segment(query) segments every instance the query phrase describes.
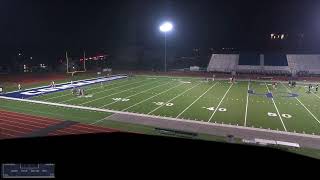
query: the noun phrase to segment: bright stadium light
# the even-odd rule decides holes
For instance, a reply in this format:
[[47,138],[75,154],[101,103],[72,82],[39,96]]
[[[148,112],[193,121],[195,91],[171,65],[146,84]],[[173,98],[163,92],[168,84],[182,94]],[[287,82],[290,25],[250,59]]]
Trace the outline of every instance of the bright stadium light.
[[166,58],[166,33],[171,31],[173,28],[173,27],[172,23],[168,22],[164,22],[161,26],[160,24],[159,30],[162,32],[164,32],[165,36],[165,62],[164,64],[165,72],[167,71]]
[[166,22],[162,24],[159,29],[160,29],[160,31],[164,32],[168,32],[172,30],[173,26],[172,23],[168,22]]

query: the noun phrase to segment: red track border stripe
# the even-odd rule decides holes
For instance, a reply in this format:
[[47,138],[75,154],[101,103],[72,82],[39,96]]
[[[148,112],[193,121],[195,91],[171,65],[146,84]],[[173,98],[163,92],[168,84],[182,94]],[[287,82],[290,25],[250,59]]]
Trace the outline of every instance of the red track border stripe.
[[0,131],[4,131],[3,130],[11,132],[20,133],[18,134],[16,135],[19,136],[25,134],[25,132],[18,131],[13,129],[9,129],[2,127],[0,127]]
[[4,112],[0,110],[0,115],[3,114],[10,116],[19,117],[24,117],[22,118],[28,117],[30,119],[36,119],[40,121],[46,122],[50,122],[63,121],[63,120],[54,119],[46,118],[45,118],[41,116],[35,116],[21,113],[9,112],[4,111]]
[[5,119],[0,119],[0,122],[7,122],[13,124],[11,123],[16,124],[20,124],[24,126],[31,126],[37,128],[45,128],[49,126],[51,125],[44,125],[46,126],[41,125],[43,126],[39,126],[32,124],[28,124],[23,122],[11,121],[7,119],[3,120]]
[[34,128],[32,129],[24,127],[22,127],[10,124],[3,124],[0,126],[5,128],[14,127],[11,129],[16,130],[23,129],[23,132],[26,133],[33,132],[35,129]]
[[[45,119],[52,120],[54,119],[49,117],[38,115],[33,115],[25,113],[11,111],[7,111],[7,110],[0,109],[0,113],[10,113],[15,114],[24,115],[32,117]],[[62,119],[55,119],[58,120],[64,120]]]

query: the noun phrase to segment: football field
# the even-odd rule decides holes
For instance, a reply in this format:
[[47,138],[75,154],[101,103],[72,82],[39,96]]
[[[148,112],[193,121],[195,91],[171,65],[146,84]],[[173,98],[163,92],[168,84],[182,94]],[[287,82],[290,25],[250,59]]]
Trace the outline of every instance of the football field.
[[174,77],[146,76],[137,76],[109,82],[105,82],[83,87],[85,94],[84,96],[76,96],[69,90],[62,91],[33,97],[31,99],[49,102],[121,111],[152,115],[156,116],[169,117],[215,123],[266,129],[320,135],[320,92],[316,93],[314,88],[311,93],[307,93],[307,88],[302,85],[292,88],[286,83],[279,82],[275,89],[270,82],[258,82],[240,81],[232,83],[226,80],[207,81],[202,78]]

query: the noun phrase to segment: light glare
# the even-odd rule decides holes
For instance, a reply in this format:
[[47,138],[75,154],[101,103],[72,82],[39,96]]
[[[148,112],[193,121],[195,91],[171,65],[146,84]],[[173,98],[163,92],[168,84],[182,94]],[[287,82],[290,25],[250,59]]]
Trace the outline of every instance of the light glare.
[[162,24],[159,29],[161,30],[159,31],[166,32],[171,31],[173,27],[173,26],[170,22],[166,22]]

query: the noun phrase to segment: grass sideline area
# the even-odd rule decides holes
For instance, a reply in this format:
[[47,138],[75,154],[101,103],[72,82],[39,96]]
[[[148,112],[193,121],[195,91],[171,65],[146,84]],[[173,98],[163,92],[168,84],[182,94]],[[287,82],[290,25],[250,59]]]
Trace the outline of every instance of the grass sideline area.
[[[127,132],[139,133],[151,135],[160,135],[155,129],[154,127],[141,125],[131,123],[115,122],[117,121],[108,120],[108,116],[112,115],[112,113],[91,111],[81,110],[69,108],[65,108],[53,106],[36,104],[25,102],[20,102],[8,100],[4,100],[0,105],[0,109],[15,112],[38,116],[51,118],[63,120],[70,120],[88,124],[95,123],[96,126],[107,127]],[[212,141],[225,142],[225,138],[221,137],[204,134],[199,134],[197,139],[207,140]],[[240,142],[239,138],[236,142]],[[100,120],[105,119],[102,121]]]
[[38,116],[42,116],[56,119],[65,120],[77,121],[77,122],[89,124],[100,120],[106,117],[111,115],[112,113],[83,110],[53,106],[37,104],[25,102],[20,102],[8,100],[5,100],[1,99],[0,108],[0,109],[10,111]]
[[[19,102],[8,100],[4,100],[0,105],[0,109],[10,111],[45,117],[54,118],[62,120],[68,120],[77,121],[83,123],[90,124],[96,122],[96,126],[111,128],[121,130],[119,131],[138,133],[150,135],[171,137],[180,138],[175,136],[165,135],[159,133],[155,131],[155,127],[148,126],[131,123],[126,123],[115,121],[109,120],[107,117],[113,114],[109,113],[102,113],[90,111],[73,109],[71,108],[64,108],[53,106],[42,105],[36,104],[32,104],[25,102]],[[320,159],[320,150],[315,149],[305,148],[294,149],[289,148],[287,151],[307,156],[313,158]],[[200,140],[220,142],[224,143],[228,142],[226,137],[217,136],[206,134],[199,133],[196,138],[191,138],[195,140]],[[234,141],[231,143],[243,144],[240,138],[234,138]],[[105,119],[102,121],[100,120]]]
[[[144,76],[142,75],[100,84],[91,85],[84,87],[86,93],[86,97],[74,96],[69,89],[67,90],[34,97],[31,99],[43,101],[113,110],[123,111],[167,117],[174,117],[182,119],[188,119],[196,121],[213,122],[217,123],[284,131],[320,135],[320,113],[318,109],[320,105],[320,99],[319,94],[312,90],[312,93],[306,93],[307,88],[301,85],[295,88],[288,87],[288,84],[279,82],[278,86],[275,89],[270,82],[256,82],[240,81],[233,84],[227,80],[205,81],[204,78],[173,77],[167,76]],[[111,113],[82,110],[6,100],[1,100],[0,109],[67,120],[72,120],[90,124],[97,121],[100,122],[95,125],[113,128],[125,131],[154,135],[160,135],[152,127],[112,121],[107,118]],[[289,149],[290,152],[306,155],[320,159],[319,150],[300,148],[298,150],[294,149]],[[206,134],[199,134],[198,139],[222,142],[226,142],[226,137],[219,137]],[[242,143],[240,139],[236,139],[234,143]],[[248,94],[249,90],[253,91]],[[299,96],[291,96],[295,94]],[[105,118],[105,120],[98,121]]]
[[170,117],[199,121],[233,125],[291,132],[320,135],[320,112],[318,109],[320,106],[320,93],[315,93],[313,89],[311,93],[306,93],[306,88],[301,86],[294,88],[289,87],[288,84],[281,83],[274,89],[270,82],[256,82],[240,81],[233,84],[226,80],[221,80],[212,82],[208,82],[199,78],[188,78],[145,76],[138,76],[102,84],[97,84],[84,87],[86,96],[82,97],[73,95],[69,90],[34,97],[31,99],[50,102],[82,106],[113,110],[124,111],[157,116]]

